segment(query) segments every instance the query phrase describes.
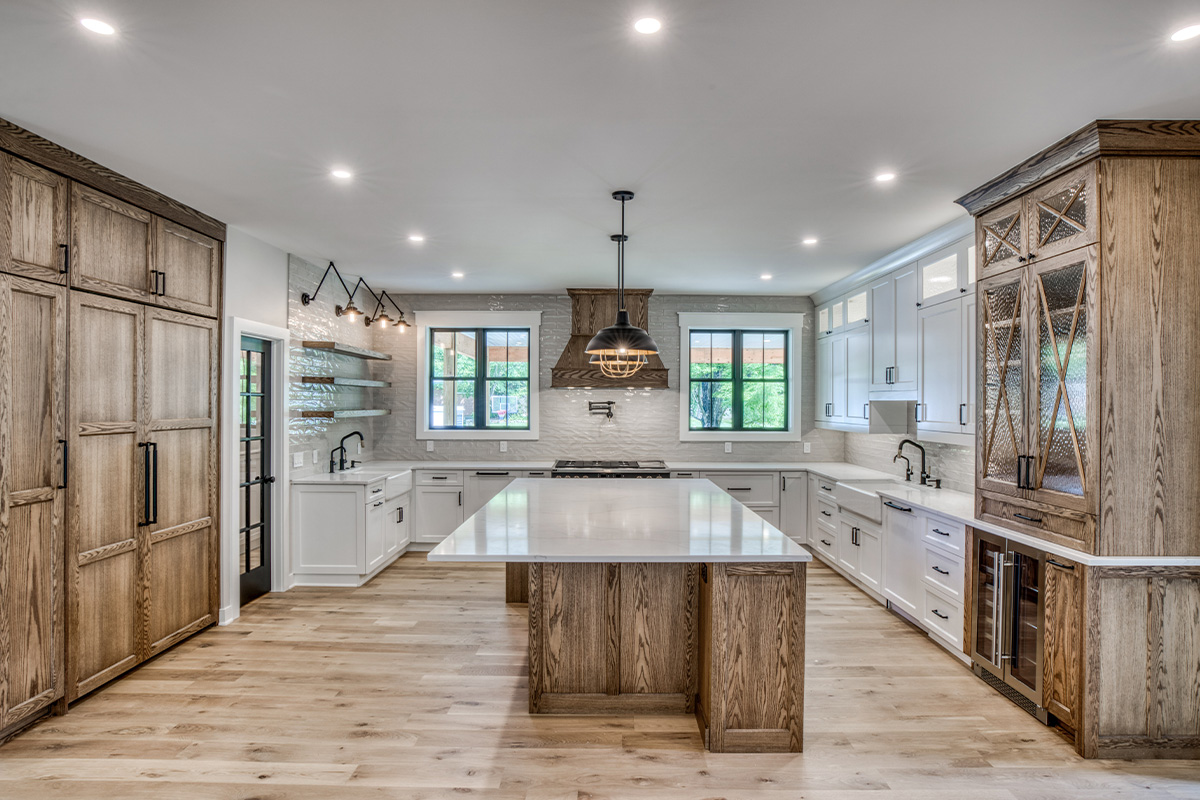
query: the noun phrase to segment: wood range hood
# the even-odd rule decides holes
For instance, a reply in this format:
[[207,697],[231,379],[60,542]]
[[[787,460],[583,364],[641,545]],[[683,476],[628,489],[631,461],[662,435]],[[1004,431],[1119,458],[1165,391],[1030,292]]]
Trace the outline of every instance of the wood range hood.
[[[598,365],[589,363],[590,356],[584,350],[597,331],[612,324],[617,314],[617,289],[569,289],[566,290],[572,302],[572,320],[571,335],[567,345],[552,371],[551,388],[668,388],[668,372],[658,355],[649,357],[649,363],[631,377],[615,379],[604,376]],[[632,324],[648,331],[648,301],[653,289],[626,289],[625,290],[626,306]]]

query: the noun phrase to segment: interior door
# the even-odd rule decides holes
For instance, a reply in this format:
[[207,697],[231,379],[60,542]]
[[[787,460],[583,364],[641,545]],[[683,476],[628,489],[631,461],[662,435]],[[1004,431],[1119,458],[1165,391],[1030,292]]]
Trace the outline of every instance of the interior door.
[[157,257],[155,266],[158,271],[153,288],[157,295],[157,305],[215,318],[220,294],[220,271],[221,251],[220,242],[183,226],[160,218],[155,218]]
[[46,707],[63,694],[64,674],[63,584],[65,459],[66,341],[66,291],[63,287],[0,273],[0,407],[8,413],[0,413],[0,571],[0,687],[0,729],[11,726]]
[[274,483],[272,416],[274,401],[272,387],[272,343],[255,337],[243,336],[240,343],[239,403],[239,493],[239,565],[240,601],[243,606],[271,590],[272,539],[274,512],[272,500]]
[[146,211],[79,184],[73,184],[71,210],[72,240],[70,278],[71,286],[124,299],[148,302],[152,299],[153,216]]
[[1083,512],[1094,508],[1095,477],[1093,471],[1091,418],[1089,386],[1095,387],[1094,318],[1087,298],[1094,289],[1098,248],[1092,246],[1039,262],[1030,269],[1033,307],[1030,314],[1036,321],[1029,331],[1037,388],[1031,428],[1035,435],[1029,451],[1036,454],[1034,496],[1038,501]]
[[68,478],[68,541],[66,568],[68,593],[68,699],[75,699],[135,665],[142,651],[141,626],[145,594],[142,562],[148,543],[145,522],[146,451],[139,411],[144,365],[144,309],[140,305],[84,293],[72,293],[69,336],[70,402],[68,433],[70,460]]
[[1025,410],[1026,375],[1025,368],[1025,308],[1027,295],[1023,269],[985,280],[980,283],[979,334],[983,354],[980,420],[982,436],[977,437],[977,483],[981,489],[1021,497],[1025,496],[1018,473],[1028,452]]
[[216,427],[218,356],[218,334],[215,320],[148,307],[146,311],[146,427],[151,473],[150,521],[147,565],[149,589],[148,638],[150,656],[215,621],[218,588],[216,524]]
[[7,251],[0,253],[0,270],[47,282],[65,284],[69,263],[67,223],[69,190],[69,180],[16,157],[0,153],[0,209],[5,209],[9,221],[10,245]]

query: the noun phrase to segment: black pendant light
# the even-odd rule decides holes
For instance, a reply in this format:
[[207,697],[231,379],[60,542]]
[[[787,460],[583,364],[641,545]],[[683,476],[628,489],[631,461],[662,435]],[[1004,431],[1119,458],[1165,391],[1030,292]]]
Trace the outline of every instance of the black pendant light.
[[658,354],[658,346],[646,331],[631,324],[625,303],[624,290],[624,245],[628,238],[625,233],[625,203],[634,197],[634,193],[626,190],[613,191],[613,199],[621,201],[621,233],[609,237],[618,245],[618,310],[615,324],[599,331],[589,342],[585,351],[592,356],[589,363],[598,364],[605,376],[613,378],[626,378],[637,372],[648,363],[648,356]]

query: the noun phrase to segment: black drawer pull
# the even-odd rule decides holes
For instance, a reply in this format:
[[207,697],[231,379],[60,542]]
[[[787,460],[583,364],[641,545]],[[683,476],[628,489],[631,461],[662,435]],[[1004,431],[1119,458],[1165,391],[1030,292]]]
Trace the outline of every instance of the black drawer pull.
[[935,565],[931,567],[933,571],[946,576],[950,575],[950,571],[946,571]]
[[433,480],[440,480],[444,481],[449,479],[448,476],[431,476],[432,481]]
[[373,504],[372,503],[372,508],[376,508],[382,506],[384,502],[385,501],[379,501]]
[[832,487],[825,486],[824,484],[820,484],[820,488],[825,491],[830,492],[828,491],[832,491]]
[[507,471],[476,471],[476,476],[507,476],[511,473]]
[[932,531],[937,534],[948,537],[952,536],[950,533],[942,531],[936,528],[932,528]]
[[1065,564],[1048,557],[1046,563],[1053,566],[1066,570],[1074,571],[1075,567],[1074,565]]
[[949,617],[940,613],[937,609],[932,609],[931,612],[936,616],[944,620],[948,620]]
[[912,513],[913,509],[909,507],[905,507],[895,504],[890,501],[885,501],[884,505],[890,508],[907,513]]
[[384,491],[383,487],[379,487],[381,488],[376,488],[371,490],[371,494],[375,494]]
[[752,487],[728,487],[725,491],[752,491]]
[[829,512],[822,510],[819,512],[826,517],[830,517],[832,516]]
[[832,547],[832,543],[826,540],[822,539],[821,538],[821,543],[828,547]]
[[1043,522],[1043,518],[1036,518],[1032,517],[1019,513],[1014,512],[1013,515],[1016,518],[1021,519],[1027,521],[1031,523],[1040,524]]

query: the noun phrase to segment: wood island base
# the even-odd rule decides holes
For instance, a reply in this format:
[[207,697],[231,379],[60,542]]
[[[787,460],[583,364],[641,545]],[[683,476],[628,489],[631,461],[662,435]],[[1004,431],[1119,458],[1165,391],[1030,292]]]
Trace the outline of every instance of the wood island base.
[[802,751],[806,562],[776,561],[772,562],[658,563],[530,563],[528,586],[529,618],[529,713],[574,714],[695,713],[708,749],[714,752],[798,752]]

